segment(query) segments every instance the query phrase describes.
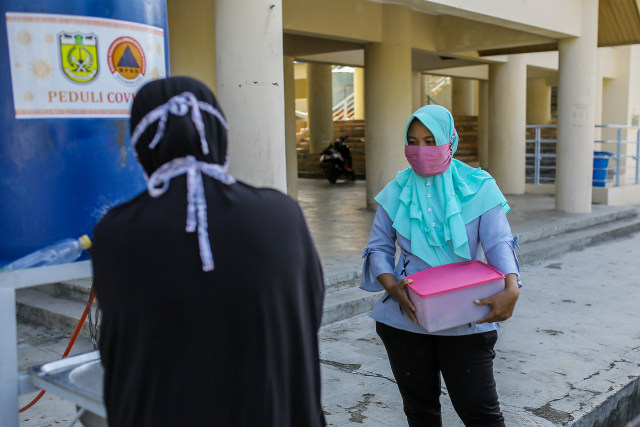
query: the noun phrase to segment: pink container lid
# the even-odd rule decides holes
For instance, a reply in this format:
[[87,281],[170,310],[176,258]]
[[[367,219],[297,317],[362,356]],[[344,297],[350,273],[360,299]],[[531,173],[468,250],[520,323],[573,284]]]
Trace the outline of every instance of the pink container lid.
[[406,276],[414,281],[407,285],[420,296],[424,298],[456,290],[467,288],[502,279],[505,277],[501,272],[479,260],[473,260],[471,261],[456,263],[430,268],[426,270]]

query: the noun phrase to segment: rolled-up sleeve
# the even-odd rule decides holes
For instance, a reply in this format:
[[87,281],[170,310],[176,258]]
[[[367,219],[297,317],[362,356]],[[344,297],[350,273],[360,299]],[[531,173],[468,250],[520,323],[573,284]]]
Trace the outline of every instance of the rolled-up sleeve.
[[488,264],[502,272],[505,275],[513,273],[517,274],[519,286],[522,286],[520,278],[519,262],[518,261],[516,251],[518,247],[518,236],[513,237],[507,218],[502,206],[498,206],[483,214],[480,218],[479,231],[479,235],[486,258]]
[[393,274],[395,266],[396,238],[396,234],[391,220],[386,212],[382,207],[378,207],[373,223],[367,247],[363,250],[363,265],[360,288],[367,291],[375,292],[385,290],[376,278],[381,274],[386,273]]

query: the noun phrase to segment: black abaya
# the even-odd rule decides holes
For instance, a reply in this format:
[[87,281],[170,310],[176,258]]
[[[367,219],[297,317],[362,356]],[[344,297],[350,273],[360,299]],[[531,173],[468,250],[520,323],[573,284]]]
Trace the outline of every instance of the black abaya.
[[[301,211],[295,201],[275,190],[255,188],[242,183],[226,185],[203,174],[209,234],[215,267],[213,271],[203,272],[197,233],[185,233],[186,211],[186,175],[171,179],[167,192],[156,199],[145,192],[133,200],[111,210],[96,227],[92,252],[95,285],[103,315],[100,349],[105,370],[105,400],[109,423],[113,426],[263,426],[292,427],[325,425],[320,399],[320,375],[317,333],[321,319],[324,288],[320,263]],[[152,168],[145,164],[147,137],[137,154],[149,174],[164,162]],[[213,147],[219,139],[212,135],[222,132],[207,125],[207,142]],[[167,91],[166,98],[180,92],[176,89]],[[225,160],[218,158],[203,160],[220,163]],[[158,146],[181,143],[161,141]],[[148,109],[167,101],[163,98]],[[171,131],[173,115],[166,128]]]

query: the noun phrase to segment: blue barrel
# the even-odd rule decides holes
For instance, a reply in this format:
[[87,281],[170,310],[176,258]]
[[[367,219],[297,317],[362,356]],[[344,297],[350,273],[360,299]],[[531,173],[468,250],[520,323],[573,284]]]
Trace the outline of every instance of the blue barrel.
[[[2,28],[0,32],[0,63],[2,111],[0,121],[0,265],[64,238],[87,234],[91,236],[96,222],[112,206],[128,200],[145,188],[142,171],[133,154],[129,141],[128,119],[121,108],[120,115],[103,116],[105,112],[99,108],[93,110],[80,103],[128,102],[139,86],[149,79],[168,74],[169,55],[166,0],[77,0],[71,1],[49,0],[34,1],[4,0],[2,4]],[[62,109],[43,109],[23,110],[14,102],[13,81],[23,77],[26,72],[34,85],[66,80],[59,91],[54,85],[44,92],[36,88],[30,92],[22,84],[19,102],[45,96],[52,102],[73,104],[68,117],[60,117]],[[37,34],[44,24],[38,22],[38,17],[46,14],[57,17],[44,36]],[[137,43],[135,34],[142,27],[141,23],[155,31],[146,42]],[[75,32],[74,23],[95,25],[95,21],[105,21],[94,26],[96,31]],[[106,89],[99,90],[92,86],[99,78]],[[160,70],[152,67],[159,62],[157,58],[164,58]],[[23,61],[15,60],[21,55],[30,59]],[[146,60],[140,52],[148,48]],[[46,54],[50,55],[47,60],[38,60]],[[34,19],[26,19],[27,14],[33,14]]]
[[592,186],[597,187],[605,187],[607,178],[609,158],[613,155],[612,153],[599,151],[594,151],[593,169]]
[[[63,81],[59,89],[53,85],[46,90],[35,88],[30,91],[22,85],[18,102],[27,104],[37,98],[45,101],[78,105],[94,102],[98,105],[129,103],[137,88],[150,78],[168,75],[169,51],[166,0],[76,0],[72,1],[44,0],[39,1],[5,0],[0,7],[3,13],[0,34],[0,63],[2,111],[0,118],[0,265],[64,238],[92,235],[95,224],[110,207],[130,199],[144,189],[144,178],[129,143],[129,124],[125,114],[82,106],[81,115],[71,108],[69,117],[60,117],[60,110],[39,108],[21,110],[14,97],[12,82],[27,72],[35,85]],[[141,27],[148,27],[149,37],[139,37]],[[75,31],[93,24],[96,31]],[[102,80],[103,89],[99,90],[91,85]],[[161,62],[156,58],[164,58],[159,70],[152,66]],[[55,24],[38,23],[46,13],[44,20]]]

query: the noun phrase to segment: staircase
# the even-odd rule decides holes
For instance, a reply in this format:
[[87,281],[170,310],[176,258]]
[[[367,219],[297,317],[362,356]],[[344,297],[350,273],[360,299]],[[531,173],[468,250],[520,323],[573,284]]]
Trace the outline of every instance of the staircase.
[[454,116],[455,127],[459,137],[458,147],[453,157],[474,167],[478,167],[478,120],[477,116]]
[[[337,120],[333,122],[333,134],[334,140],[340,137],[346,137],[344,143],[348,146],[351,151],[353,163],[352,163],[357,179],[365,179],[365,141],[364,143],[365,124],[364,120]],[[298,132],[297,143],[298,169],[298,176],[304,178],[323,178],[324,176],[319,167],[319,153],[309,153],[309,145],[308,130],[303,129]]]
[[334,121],[341,120],[350,120],[354,119],[355,114],[354,103],[354,93],[352,93],[335,105],[332,110],[333,118]]
[[[76,280],[16,290],[16,307],[19,320],[28,322],[71,333],[75,329],[89,299],[92,282],[90,278]],[[89,328],[86,321],[81,331],[81,336],[90,337]],[[91,314],[95,316],[96,302],[94,302]]]
[[426,104],[439,104],[435,100],[440,92],[445,88],[450,86],[451,82],[451,78],[448,76],[441,76],[427,75],[425,81],[425,92]]

